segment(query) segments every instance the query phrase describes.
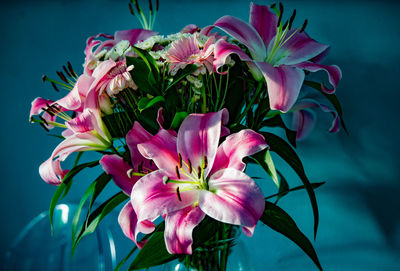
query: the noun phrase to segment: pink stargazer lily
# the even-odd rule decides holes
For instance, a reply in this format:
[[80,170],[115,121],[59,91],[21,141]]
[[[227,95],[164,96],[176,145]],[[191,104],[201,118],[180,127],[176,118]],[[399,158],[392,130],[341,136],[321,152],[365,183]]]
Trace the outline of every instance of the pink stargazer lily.
[[176,137],[163,128],[147,142],[138,144],[138,149],[143,156],[154,161],[159,169],[142,177],[133,187],[131,195],[131,204],[137,216],[137,223],[148,220],[153,220],[160,216],[165,217],[165,241],[169,252],[177,254],[181,253],[192,254],[192,233],[195,226],[199,224],[206,215],[222,222],[241,226],[246,235],[251,236],[257,222],[263,213],[265,201],[262,192],[253,180],[243,172],[245,168],[242,158],[260,151],[268,147],[262,135],[247,129],[228,136],[222,144],[218,146],[223,126],[228,121],[228,113],[226,109],[215,113],[199,114],[191,114],[183,121]]
[[329,129],[329,133],[335,133],[339,131],[340,127],[340,120],[337,112],[328,106],[320,103],[312,99],[302,99],[295,104],[290,111],[294,113],[293,114],[292,129],[297,132],[296,137],[297,140],[302,140],[308,136],[315,125],[316,117],[313,111],[309,109],[316,108],[320,108],[323,112],[330,113],[333,117],[332,123]]
[[43,180],[51,184],[56,185],[60,184],[67,171],[61,169],[60,162],[65,160],[70,154],[74,152],[94,150],[104,150],[110,147],[112,143],[112,138],[102,120],[100,115],[96,93],[94,91],[89,93],[84,111],[80,115],[73,119],[66,121],[65,125],[67,129],[63,134],[66,138],[56,147],[49,159],[42,163],[39,169],[39,173]]
[[258,5],[251,3],[250,10],[250,24],[232,16],[225,16],[217,20],[214,25],[227,33],[248,48],[250,56],[243,52],[238,46],[229,43],[224,40],[219,40],[215,46],[215,57],[214,68],[217,70],[226,63],[227,57],[232,54],[238,55],[241,60],[246,61],[254,77],[258,80],[265,79],[267,85],[271,109],[287,112],[295,103],[300,91],[305,75],[303,70],[314,72],[323,70],[328,73],[329,81],[333,88],[329,89],[322,84],[322,89],[327,93],[333,93],[337,85],[341,78],[341,70],[335,65],[330,66],[324,65],[318,63],[327,52],[330,46],[321,44],[312,39],[301,29],[290,29],[292,22],[283,27],[280,19],[265,6]]

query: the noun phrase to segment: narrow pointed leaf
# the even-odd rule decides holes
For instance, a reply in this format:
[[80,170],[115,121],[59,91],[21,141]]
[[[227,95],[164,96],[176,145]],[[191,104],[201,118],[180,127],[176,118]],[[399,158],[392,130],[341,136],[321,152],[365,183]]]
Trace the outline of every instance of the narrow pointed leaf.
[[278,171],[278,173],[280,177],[280,183],[279,190],[275,203],[276,205],[279,200],[280,198],[288,194],[290,189],[288,184],[286,180],[282,174]]
[[158,103],[162,102],[165,103],[165,98],[161,96],[158,96],[151,99],[146,97],[141,98],[138,103],[138,108],[140,112],[157,104]]
[[86,224],[89,217],[90,212],[95,200],[111,179],[111,176],[106,174],[107,173],[103,173],[91,184],[82,197],[78,206],[77,207],[72,223],[72,236],[73,240],[75,239],[76,231],[77,230],[81,212],[82,212],[82,209],[89,198],[90,197],[91,198],[90,203],[88,207],[88,214],[84,223]]
[[263,214],[259,221],[261,221],[272,229],[282,234],[291,240],[295,243],[308,255],[318,268],[318,269],[322,271],[322,267],[320,263],[317,255],[314,249],[312,244],[309,240],[299,229],[294,221],[286,212],[276,205],[266,201],[265,209]]
[[263,168],[272,179],[278,188],[280,187],[278,177],[273,160],[272,159],[270,152],[268,149],[262,150],[264,151],[259,152],[251,157],[252,158]]
[[[305,187],[304,185],[300,185],[290,189],[287,191],[283,192],[279,192],[275,194],[265,197],[265,200],[270,199],[274,197],[277,197],[283,194],[286,194],[291,192],[300,190],[305,189]],[[312,189],[316,189],[318,188],[324,184],[326,183],[324,182],[314,182],[316,183],[311,183],[311,186],[314,188]]]
[[317,231],[319,222],[319,214],[318,207],[314,191],[306,175],[301,161],[294,150],[290,146],[286,141],[279,137],[271,133],[265,132],[260,132],[265,138],[266,142],[270,145],[270,150],[275,152],[283,159],[288,163],[300,178],[305,187],[309,197],[312,207],[314,218],[314,238],[316,238]]
[[78,234],[73,242],[71,254],[73,255],[75,249],[81,239],[87,235],[93,233],[103,218],[119,205],[130,197],[122,192],[119,192],[110,198],[102,204],[94,211],[90,214],[88,219],[86,223],[84,223],[80,229]]
[[282,119],[281,115],[276,115],[273,117],[262,121],[261,127],[266,127],[264,126],[273,127],[279,127],[284,129],[285,131],[286,136],[290,144],[294,147],[296,147],[296,131],[289,129],[285,124]]
[[[59,185],[52,198],[50,203],[49,212],[49,216],[51,225],[51,229],[53,229],[53,220],[54,210],[60,198],[65,196],[69,189],[72,183],[73,177],[79,173],[82,170],[87,167],[93,167],[98,165],[100,161],[94,161],[75,166],[67,173],[63,179],[62,183]],[[64,195],[62,197],[62,195],[64,191]]]
[[179,128],[184,119],[188,116],[188,113],[186,112],[176,112],[176,113],[173,119],[171,124],[170,129],[175,129]]

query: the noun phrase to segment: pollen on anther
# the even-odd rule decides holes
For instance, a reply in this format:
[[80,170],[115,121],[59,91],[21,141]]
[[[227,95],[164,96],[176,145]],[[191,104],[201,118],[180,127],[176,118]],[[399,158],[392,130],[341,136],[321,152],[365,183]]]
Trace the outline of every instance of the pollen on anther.
[[207,168],[208,164],[207,156],[203,156],[203,169]]
[[202,167],[198,166],[198,177],[200,180],[201,176],[201,168]]

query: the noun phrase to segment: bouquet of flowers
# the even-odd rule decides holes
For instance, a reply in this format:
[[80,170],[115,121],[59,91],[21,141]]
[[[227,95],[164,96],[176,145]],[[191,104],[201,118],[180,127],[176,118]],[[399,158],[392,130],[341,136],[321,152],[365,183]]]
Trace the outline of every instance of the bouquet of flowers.
[[[50,82],[56,91],[67,90],[65,95],[55,101],[37,97],[32,103],[29,120],[40,124],[47,132],[60,127],[61,134],[55,135],[62,140],[46,161],[41,164],[39,172],[44,181],[57,187],[50,206],[50,219],[58,201],[68,193],[76,175],[86,168],[100,166],[103,171],[84,192],[76,212],[72,227],[73,250],[86,235],[94,232],[101,220],[115,208],[120,209],[118,221],[123,233],[133,241],[131,253],[121,263],[134,255],[129,271],[158,265],[177,259],[188,268],[200,270],[226,270],[226,263],[238,232],[242,231],[247,236],[252,236],[258,221],[292,240],[308,255],[318,268],[322,269],[312,244],[286,212],[277,205],[279,199],[292,191],[304,189],[309,197],[314,217],[314,238],[318,228],[318,208],[314,190],[322,184],[310,182],[295,151],[296,141],[303,139],[310,133],[316,119],[315,110],[319,109],[332,115],[333,120],[329,132],[337,132],[341,125],[345,130],[341,107],[334,93],[342,73],[337,66],[320,64],[330,47],[311,39],[305,32],[307,21],[299,28],[294,26],[296,9],[286,21],[282,4],[274,4],[269,7],[250,3],[250,23],[231,16],[223,16],[211,25],[201,28],[195,25],[187,25],[178,33],[163,36],[152,30],[158,9],[158,1],[153,5],[149,0],[148,17],[137,1],[131,1],[130,10],[140,21],[142,28],[115,32],[115,35],[99,34],[87,39],[83,72],[77,73],[69,62],[58,73],[59,81],[43,76],[43,81]],[[291,188],[282,173],[274,165],[272,153],[276,153],[296,172],[302,183]],[[97,210],[92,207],[98,196],[112,180],[121,191],[98,205]],[[305,79],[309,72],[326,71],[329,82],[316,82]],[[256,183],[274,181],[277,190],[265,196]],[[259,166],[266,174],[260,177],[251,177],[245,170],[249,163]],[[97,152],[99,159],[91,162],[79,163],[81,156],[88,151]],[[72,169],[63,169],[60,163],[73,153],[77,154]],[[84,205],[90,205],[83,223],[79,223]]]

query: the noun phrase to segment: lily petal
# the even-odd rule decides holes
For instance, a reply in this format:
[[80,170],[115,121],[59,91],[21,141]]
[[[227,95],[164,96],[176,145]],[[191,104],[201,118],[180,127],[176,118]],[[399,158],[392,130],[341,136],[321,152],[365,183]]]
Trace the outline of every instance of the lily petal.
[[100,161],[101,166],[106,173],[112,176],[114,182],[125,194],[130,195],[132,190],[133,186],[139,178],[138,176],[129,177],[127,173],[133,167],[123,160],[123,158],[117,155],[104,155]]
[[[163,178],[169,174],[161,169],[150,173],[141,178],[133,187],[131,195],[131,203],[137,215],[139,222],[150,219],[151,221],[161,215],[170,213],[184,208],[194,203],[198,197],[198,191],[181,189],[182,191],[178,192],[178,184],[174,183],[164,183]],[[183,189],[185,185],[179,184]]]
[[[247,227],[254,227],[264,211],[265,204],[263,194],[255,182],[248,176],[244,173],[235,169],[228,168],[226,169],[222,169],[211,176],[208,184],[210,191],[204,190],[200,191],[199,206],[201,210],[211,217],[222,222],[237,225],[241,225]],[[244,232],[251,235],[251,232]]]
[[262,39],[255,29],[250,25],[242,20],[239,19],[232,16],[227,15],[222,17],[213,24],[243,44],[249,49],[252,56],[254,60],[259,61],[263,61],[266,57],[266,48],[264,43]]
[[181,154],[184,161],[190,159],[191,163],[195,168],[202,165],[204,157],[206,157],[208,166],[204,170],[204,176],[208,176],[209,173],[214,161],[218,146],[222,125],[226,124],[228,120],[229,114],[225,108],[215,113],[197,114],[190,114],[182,123],[178,133],[177,144],[179,153]]
[[295,131],[297,131],[296,136],[296,140],[302,140],[308,136],[313,128],[314,127],[316,118],[314,113],[312,111],[306,110],[298,110],[300,111],[295,111],[293,117],[293,122],[292,126]]
[[329,47],[328,45],[322,44],[309,37],[305,32],[300,32],[302,33],[297,32],[293,34],[298,29],[293,29],[287,32],[287,37],[291,37],[282,47],[277,54],[281,54],[283,53],[288,56],[279,63],[286,65],[292,65],[307,61],[319,55],[328,49]]
[[142,248],[146,241],[141,242],[137,241],[137,234],[142,233],[147,234],[153,232],[155,228],[155,226],[153,222],[147,220],[140,223],[138,223],[136,214],[130,202],[128,202],[123,208],[120,213],[118,219],[119,225],[120,223],[121,228],[126,236],[136,243],[139,248]]
[[206,214],[198,207],[189,206],[181,210],[170,213],[166,216],[165,221],[165,241],[167,249],[170,254],[192,254],[192,245],[193,241],[192,234],[194,228],[202,221]]
[[214,69],[215,71],[219,72],[219,68],[226,64],[227,59],[231,54],[235,54],[239,56],[239,58],[243,61],[252,61],[252,60],[248,55],[244,53],[242,49],[236,45],[230,43],[224,40],[220,39],[215,45],[214,52],[214,58],[215,58],[213,63]]
[[177,138],[164,129],[160,129],[158,133],[149,140],[144,143],[138,144],[137,147],[142,156],[150,160],[153,160],[159,169],[162,169],[168,173],[165,175],[172,176],[176,176],[176,166],[179,162],[176,145],[177,143]]
[[132,30],[117,31],[115,34],[115,44],[123,40],[128,40],[132,46],[136,44],[137,42],[142,41],[148,38],[157,34],[157,32],[152,31],[144,29],[130,29]]
[[237,133],[228,136],[222,144],[218,148],[214,164],[211,172],[210,173],[211,175],[219,170],[223,168],[233,168],[242,172],[245,168],[245,163],[243,163],[242,159],[247,156],[254,154],[268,147],[263,136],[255,131],[248,129],[244,129]]
[[276,34],[277,17],[276,14],[272,13],[267,6],[259,5],[252,3],[250,5],[250,23],[255,29],[259,34],[263,40],[265,45],[268,45],[272,39]]
[[338,66],[334,65],[330,65],[330,66],[317,63],[309,62],[302,62],[304,63],[296,64],[295,66],[302,69],[312,72],[316,72],[322,70],[326,71],[328,74],[329,83],[333,86],[331,89],[327,88],[322,83],[321,86],[322,90],[327,93],[330,94],[334,93],[339,82],[341,80],[342,74],[341,70]]
[[267,83],[270,106],[271,110],[279,110],[282,112],[287,112],[293,105],[296,101],[298,97],[305,75],[303,71],[297,68],[283,65],[278,67],[272,67],[269,63],[265,62],[257,62],[256,64],[263,74]]

